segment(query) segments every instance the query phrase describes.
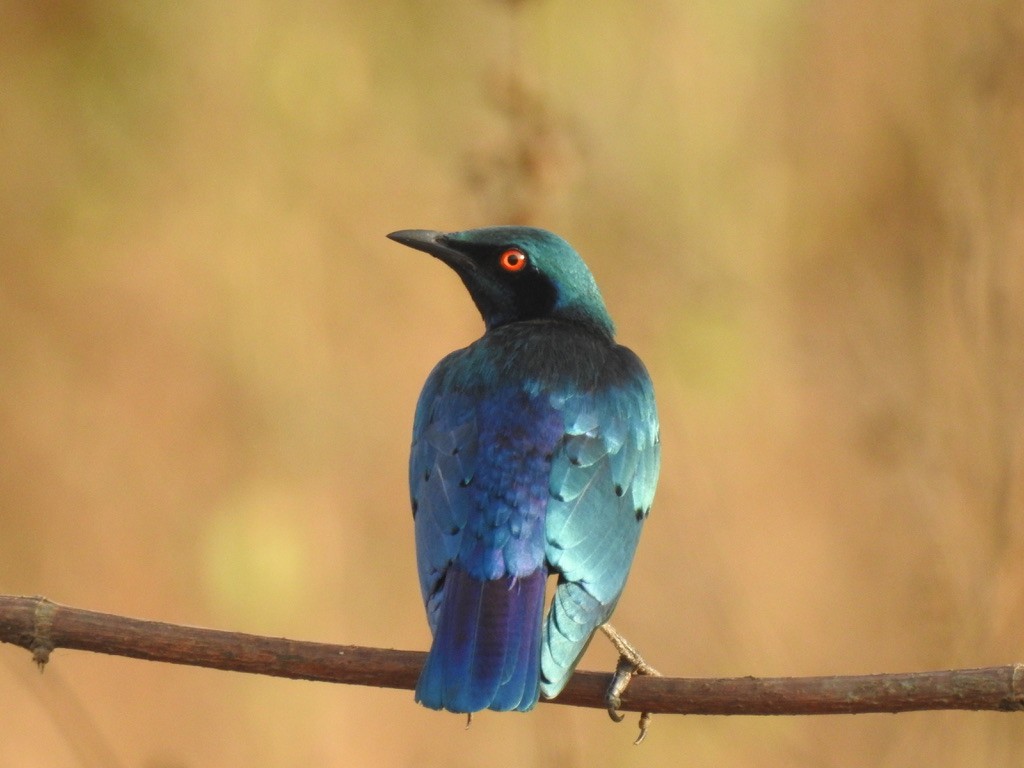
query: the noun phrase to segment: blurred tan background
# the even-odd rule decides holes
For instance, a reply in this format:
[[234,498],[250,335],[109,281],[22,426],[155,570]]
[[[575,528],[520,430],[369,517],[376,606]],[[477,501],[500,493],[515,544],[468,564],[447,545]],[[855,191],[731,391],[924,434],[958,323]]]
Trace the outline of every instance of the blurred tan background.
[[[0,8],[0,593],[42,594],[65,604],[147,618],[341,643],[425,650],[429,638],[416,584],[405,466],[415,396],[434,362],[482,331],[463,286],[438,262],[384,240],[390,230],[526,222],[559,231],[589,259],[624,340],[648,362],[659,393],[664,451],[662,487],[615,622],[664,673],[690,676],[860,673],[990,665],[1024,660],[1024,11],[1020,2],[574,2],[558,1],[171,3],[12,1]],[[615,727],[603,712],[543,705],[528,715],[482,713],[467,732],[461,718],[421,710],[405,692],[277,680],[59,651],[42,677],[22,649],[0,646],[0,765],[23,766],[748,766],[1020,766],[1024,743],[1021,715],[960,713],[780,719],[657,717],[646,745],[632,748],[635,718]],[[599,639],[583,666],[610,669],[615,654]]]

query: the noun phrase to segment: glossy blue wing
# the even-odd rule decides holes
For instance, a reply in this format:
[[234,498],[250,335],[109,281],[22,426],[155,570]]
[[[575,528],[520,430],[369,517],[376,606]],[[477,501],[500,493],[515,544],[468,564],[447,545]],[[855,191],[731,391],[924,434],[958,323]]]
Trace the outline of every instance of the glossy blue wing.
[[416,700],[431,708],[461,712],[533,708],[539,695],[541,626],[546,578],[544,517],[549,498],[548,483],[551,453],[563,436],[561,416],[546,400],[520,385],[497,388],[466,387],[465,379],[450,381],[444,361],[426,384],[417,410],[410,464],[410,476],[420,583],[434,640],[416,688]]
[[435,368],[425,385],[417,406],[409,464],[410,488],[414,519],[416,551],[420,586],[431,630],[437,632],[443,583],[448,568],[459,552],[471,505],[466,489],[475,472],[478,443],[478,432],[474,402],[465,395],[444,391],[443,382],[446,359]]
[[563,413],[565,437],[553,456],[546,524],[547,556],[550,567],[560,575],[544,630],[541,663],[541,689],[546,697],[554,697],[565,686],[596,628],[608,620],[623,589],[643,525],[653,500],[660,463],[658,423],[651,381],[639,360],[626,349],[619,347],[621,367],[607,371],[604,386],[589,392],[553,398],[552,403]]

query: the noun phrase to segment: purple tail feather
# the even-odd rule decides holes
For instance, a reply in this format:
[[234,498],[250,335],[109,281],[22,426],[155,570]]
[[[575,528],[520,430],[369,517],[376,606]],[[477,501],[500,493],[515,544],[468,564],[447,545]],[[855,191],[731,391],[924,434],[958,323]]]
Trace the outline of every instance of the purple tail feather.
[[524,577],[509,576],[483,582],[453,565],[445,578],[443,603],[433,643],[416,688],[416,700],[429,708],[468,713],[484,709],[525,711],[533,708],[539,697],[541,626],[543,612],[546,575],[544,568]]

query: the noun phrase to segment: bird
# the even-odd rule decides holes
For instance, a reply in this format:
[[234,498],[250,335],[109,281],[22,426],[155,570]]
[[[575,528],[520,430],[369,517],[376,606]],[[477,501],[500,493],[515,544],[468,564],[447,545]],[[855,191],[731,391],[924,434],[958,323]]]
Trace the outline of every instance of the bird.
[[[457,273],[481,315],[486,329],[478,340],[445,356],[429,374],[415,409],[409,465],[409,479],[419,583],[433,640],[415,690],[416,701],[429,708],[469,714],[482,710],[530,711],[541,697],[554,698],[563,690],[596,630],[608,621],[623,590],[655,494],[660,464],[659,424],[651,378],[637,354],[615,342],[615,329],[590,269],[569,243],[547,230],[523,226],[496,226],[448,233],[426,230],[400,230],[387,235],[391,240],[434,256]],[[546,615],[546,588],[550,579],[556,582]]]

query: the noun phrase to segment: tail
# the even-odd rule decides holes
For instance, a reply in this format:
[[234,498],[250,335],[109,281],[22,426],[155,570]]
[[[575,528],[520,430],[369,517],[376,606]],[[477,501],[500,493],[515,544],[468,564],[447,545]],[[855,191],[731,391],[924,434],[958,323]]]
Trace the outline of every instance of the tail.
[[526,577],[505,577],[481,582],[456,566],[452,566],[445,579],[443,603],[433,643],[416,688],[416,700],[428,708],[468,713],[485,709],[526,711],[533,708],[539,697],[541,625],[544,604],[545,569],[541,568]]

